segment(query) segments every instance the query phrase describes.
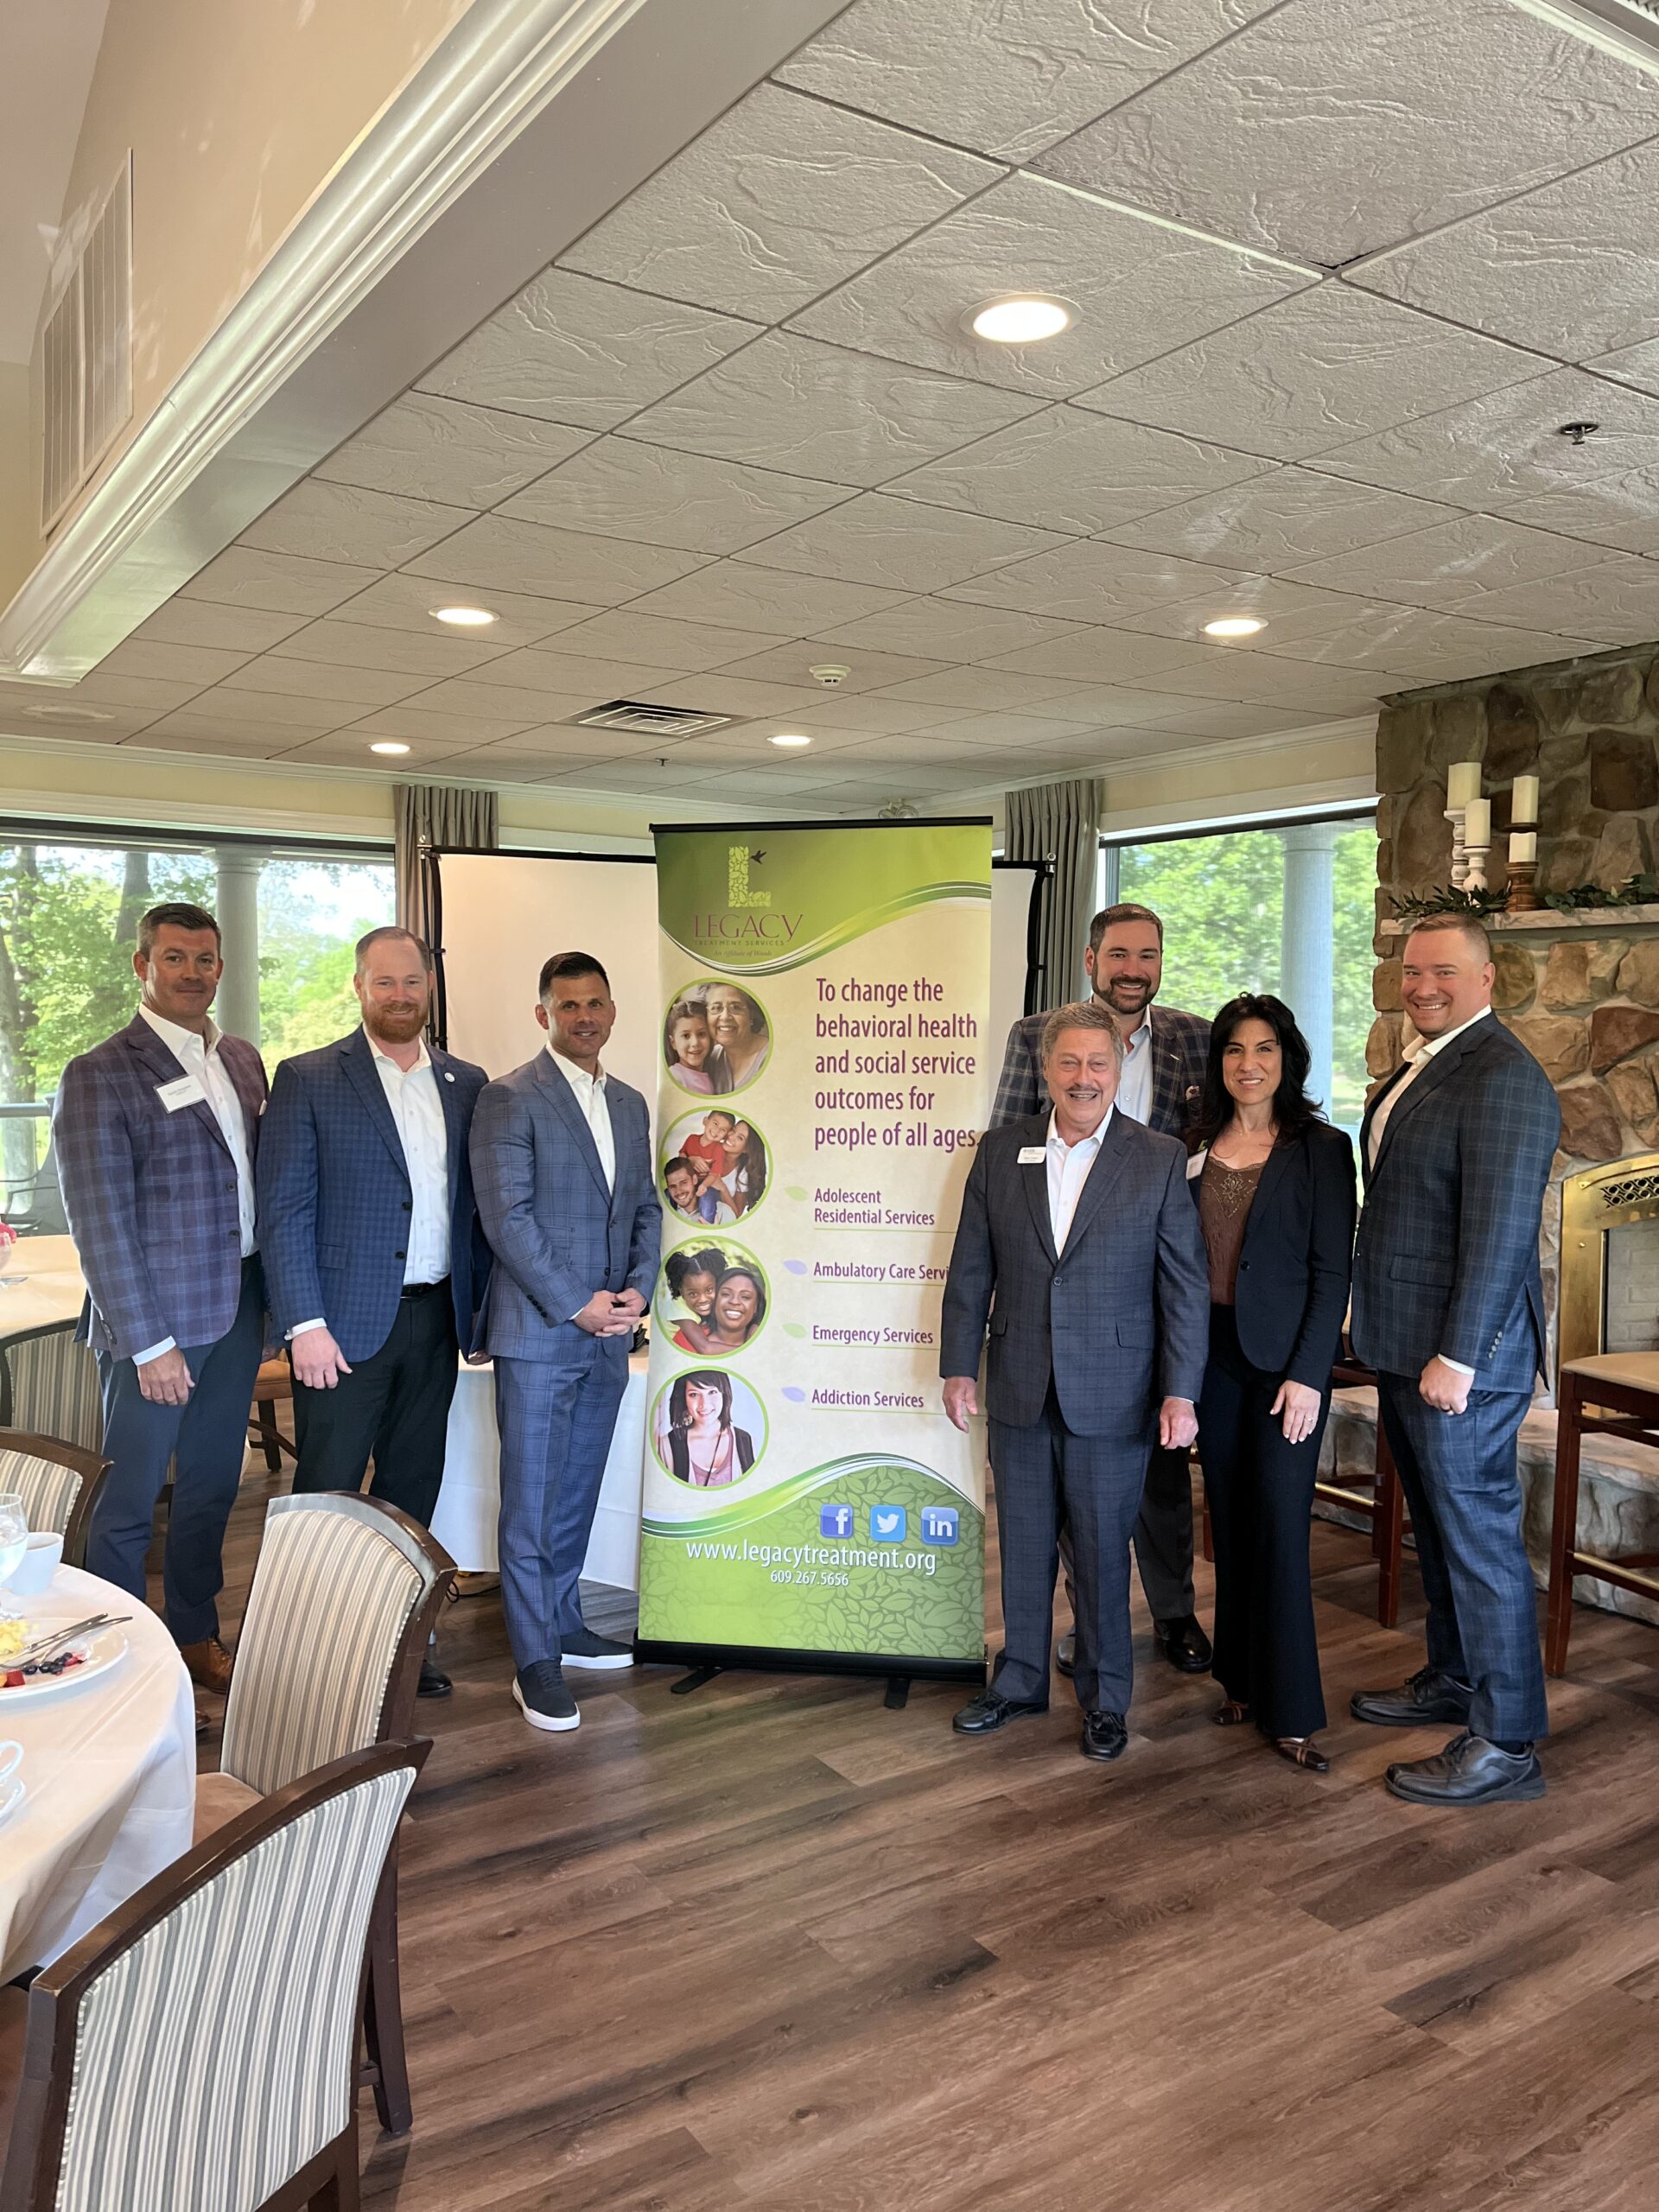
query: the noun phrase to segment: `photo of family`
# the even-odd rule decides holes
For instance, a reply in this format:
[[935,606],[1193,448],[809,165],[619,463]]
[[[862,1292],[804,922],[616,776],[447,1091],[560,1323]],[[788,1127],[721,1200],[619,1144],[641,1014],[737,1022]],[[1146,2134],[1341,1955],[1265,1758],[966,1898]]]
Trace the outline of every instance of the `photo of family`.
[[752,1123],[723,1109],[711,1109],[705,1113],[687,1115],[669,1126],[662,1142],[660,1186],[670,1215],[684,1223],[704,1227],[729,1226],[756,1208],[765,1193],[769,1172],[766,1144]]
[[766,1446],[766,1418],[759,1399],[747,1383],[718,1370],[692,1370],[676,1377],[659,1395],[652,1426],[653,1450],[664,1471],[690,1488],[725,1487],[750,1471]]
[[724,1358],[745,1349],[760,1332],[767,1313],[769,1294],[766,1274],[757,1262],[740,1247],[689,1244],[666,1255],[658,1295],[657,1326],[678,1350],[700,1357]]
[[771,1048],[768,1019],[757,1001],[743,988],[721,979],[699,981],[681,990],[668,1010],[664,1027],[664,1054],[669,1075],[684,1091],[721,1096],[745,1088],[762,1071]]

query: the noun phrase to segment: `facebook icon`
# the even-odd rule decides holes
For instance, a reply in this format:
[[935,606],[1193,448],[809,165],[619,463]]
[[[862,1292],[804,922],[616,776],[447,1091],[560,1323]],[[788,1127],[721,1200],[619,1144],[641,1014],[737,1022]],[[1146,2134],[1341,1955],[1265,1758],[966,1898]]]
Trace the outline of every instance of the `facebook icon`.
[[937,1546],[955,1546],[958,1541],[958,1514],[956,1509],[936,1506],[925,1506],[920,1512],[920,1534],[923,1543]]
[[835,1539],[845,1539],[853,1534],[855,1513],[849,1504],[842,1503],[829,1503],[820,1505],[819,1522],[821,1537]]

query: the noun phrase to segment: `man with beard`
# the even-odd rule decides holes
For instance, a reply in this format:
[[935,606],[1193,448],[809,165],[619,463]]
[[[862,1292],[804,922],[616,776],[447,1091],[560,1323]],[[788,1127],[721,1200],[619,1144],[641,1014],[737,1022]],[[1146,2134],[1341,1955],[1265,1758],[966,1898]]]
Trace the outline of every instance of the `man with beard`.
[[[289,1348],[295,1385],[297,1492],[360,1490],[371,1455],[376,1470],[370,1494],[427,1524],[438,1497],[459,1349],[471,1351],[490,1265],[474,1206],[467,1147],[474,1108],[486,1079],[483,1070],[426,1045],[422,1036],[432,996],[432,955],[411,932],[391,926],[372,931],[357,944],[354,987],[364,1020],[346,1039],[282,1063],[273,1085],[258,1156],[259,1230],[272,1314]],[[444,1695],[451,1687],[429,1653],[421,1675],[421,1694]]]
[[[1145,906],[1122,903],[1094,916],[1084,963],[1096,1002],[1112,1013],[1124,1038],[1125,1058],[1116,1110],[1162,1135],[1183,1138],[1202,1089],[1211,1029],[1209,1020],[1179,1009],[1154,1006],[1162,979],[1163,926],[1158,915]],[[1211,1644],[1194,1615],[1192,1482],[1185,1451],[1153,1451],[1134,1542],[1137,1565],[1154,1625],[1157,1649],[1182,1672],[1202,1673],[1211,1664]],[[1039,1111],[1045,1100],[1039,1050],[1046,1014],[1023,1016],[1010,1030],[990,1122],[993,1129]],[[1071,1673],[1075,1637],[1061,1637],[1057,1662],[1062,1673]],[[1071,1589],[1068,1543],[1063,1533],[1060,1550]]]

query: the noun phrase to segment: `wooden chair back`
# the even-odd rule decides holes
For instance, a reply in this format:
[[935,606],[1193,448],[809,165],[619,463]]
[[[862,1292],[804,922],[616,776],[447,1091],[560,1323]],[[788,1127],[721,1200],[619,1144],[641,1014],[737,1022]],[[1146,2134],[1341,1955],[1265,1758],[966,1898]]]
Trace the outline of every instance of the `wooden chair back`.
[[0,1424],[55,1439],[100,1454],[104,1438],[102,1389],[95,1357],[89,1346],[75,1339],[76,1323],[66,1321],[9,1338],[0,1358]]
[[95,1452],[48,1435],[0,1427],[0,1491],[16,1491],[23,1497],[30,1531],[52,1531],[62,1535],[64,1561],[78,1567],[84,1560],[87,1528],[111,1464]]

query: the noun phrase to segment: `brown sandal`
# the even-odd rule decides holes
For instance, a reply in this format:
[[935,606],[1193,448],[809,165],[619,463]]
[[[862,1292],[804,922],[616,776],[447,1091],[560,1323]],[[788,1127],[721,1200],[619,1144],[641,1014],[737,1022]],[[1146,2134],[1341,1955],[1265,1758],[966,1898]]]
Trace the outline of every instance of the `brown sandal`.
[[1311,1737],[1300,1738],[1285,1737],[1271,1738],[1271,1747],[1277,1754],[1289,1762],[1313,1772],[1325,1773],[1329,1770],[1329,1760]]
[[1251,1717],[1251,1710],[1248,1704],[1230,1699],[1225,1700],[1212,1716],[1214,1725],[1225,1727],[1239,1726],[1248,1722]]

